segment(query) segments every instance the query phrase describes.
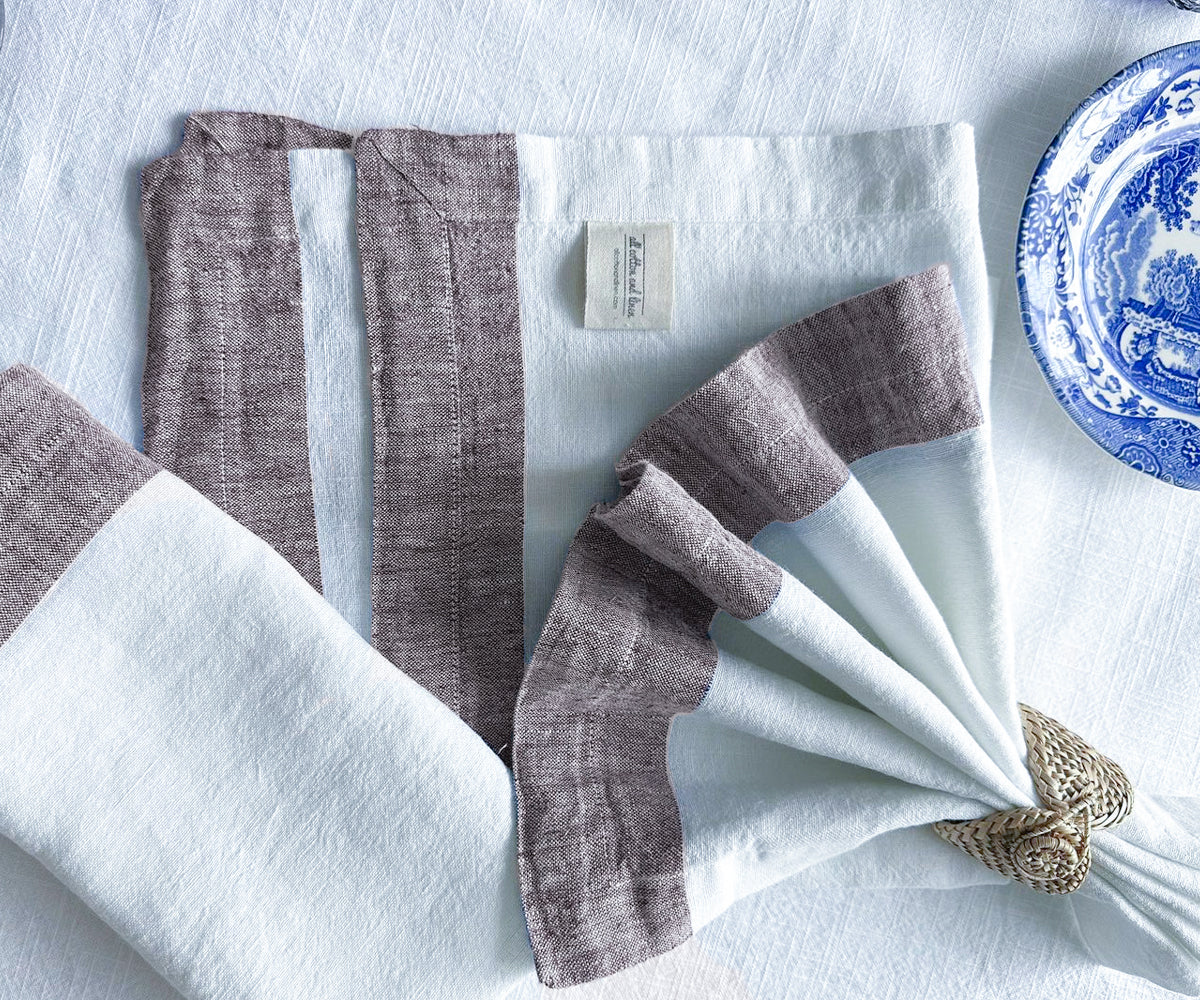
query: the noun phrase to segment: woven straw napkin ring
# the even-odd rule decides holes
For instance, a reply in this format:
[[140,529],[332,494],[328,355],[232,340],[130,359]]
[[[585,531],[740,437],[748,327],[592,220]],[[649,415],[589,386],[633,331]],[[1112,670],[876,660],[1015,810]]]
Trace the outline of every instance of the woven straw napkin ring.
[[1117,825],[1131,812],[1134,791],[1121,768],[1055,720],[1023,704],[1019,706],[1028,753],[1027,765],[1044,808],[1032,807],[1003,810],[971,821],[946,821],[934,823],[936,833],[994,871],[1041,892],[1058,895],[1073,892],[1085,879],[1091,866],[1090,829]]

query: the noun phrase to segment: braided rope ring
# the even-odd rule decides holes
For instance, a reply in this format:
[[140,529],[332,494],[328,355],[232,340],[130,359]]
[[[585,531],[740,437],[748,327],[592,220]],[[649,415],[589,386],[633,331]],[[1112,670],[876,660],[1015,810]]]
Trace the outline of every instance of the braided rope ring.
[[1131,812],[1134,790],[1120,767],[1055,720],[1022,703],[1020,710],[1028,752],[1027,765],[1044,806],[1002,810],[975,820],[937,822],[933,827],[940,837],[957,846],[990,869],[1034,889],[1051,894],[1065,894],[1076,890],[1087,876],[1091,864],[1090,829],[1117,825]]

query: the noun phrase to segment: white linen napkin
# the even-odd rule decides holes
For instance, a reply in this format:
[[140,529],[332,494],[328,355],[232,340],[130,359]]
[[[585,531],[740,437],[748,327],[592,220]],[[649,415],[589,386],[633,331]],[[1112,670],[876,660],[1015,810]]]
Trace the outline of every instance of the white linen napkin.
[[380,656],[272,549],[174,476],[157,468],[102,428],[74,402],[28,367],[15,366],[0,374],[0,760],[0,831],[43,864],[188,998],[456,996],[501,997],[533,972],[517,888],[512,783],[503,764],[451,711]]
[[[831,307],[773,334],[647,427],[618,464],[623,496],[593,510],[575,542],[518,704],[515,763],[520,801],[523,889],[540,972],[551,984],[583,981],[673,946],[738,899],[808,869],[815,884],[950,887],[998,881],[1003,877],[939,837],[934,824],[1055,804],[1030,778],[1039,768],[1022,735],[997,553],[996,498],[988,435],[967,361],[963,328],[946,268],[935,268]],[[1074,927],[1100,963],[1191,994],[1200,991],[1200,843],[1194,835],[1195,803],[1158,803],[1138,792],[1130,816],[1112,827],[1098,803],[1083,821],[1092,866],[1071,869],[1083,884],[1062,899],[1064,932]],[[1062,861],[1063,844],[1040,826],[1004,842],[1044,892],[1050,884],[1036,866]],[[1083,784],[1121,797],[1124,785],[1101,786],[1097,762],[1085,766]],[[661,774],[644,766],[665,742],[669,765]],[[1078,763],[1073,751],[1055,758],[1060,766]]]

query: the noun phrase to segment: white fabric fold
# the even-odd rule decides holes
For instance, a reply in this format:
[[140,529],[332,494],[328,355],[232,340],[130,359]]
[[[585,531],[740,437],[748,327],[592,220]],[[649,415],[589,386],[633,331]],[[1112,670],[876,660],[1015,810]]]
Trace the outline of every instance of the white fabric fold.
[[[721,611],[712,629],[720,654],[710,690],[694,714],[676,719],[670,736],[670,768],[684,826],[688,903],[697,927],[710,921],[739,899],[791,876],[814,886],[967,886],[1004,880],[936,836],[931,824],[942,819],[974,819],[998,810],[1042,804],[1033,790],[1016,710],[994,514],[996,506],[985,425],[947,438],[899,448],[855,462],[849,482],[820,510],[796,523],[771,525],[753,543],[783,568],[781,591],[766,611],[743,622]],[[1199,800],[1158,801],[1138,791],[1133,812],[1122,824],[1092,832],[1092,871],[1077,893],[1059,898],[1063,932],[1079,936],[1099,963],[1191,995],[1200,994],[1200,840],[1196,839]]]
[[169,473],[159,472],[105,524],[0,650],[0,760],[0,831],[43,863],[188,998],[501,997],[534,973],[516,881],[514,813],[510,777],[500,760],[451,711],[380,656],[269,547]]

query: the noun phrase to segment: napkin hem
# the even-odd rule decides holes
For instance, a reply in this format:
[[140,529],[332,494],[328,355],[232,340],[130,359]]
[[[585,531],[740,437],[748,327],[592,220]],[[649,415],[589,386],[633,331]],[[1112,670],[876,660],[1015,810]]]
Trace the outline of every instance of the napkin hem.
[[81,551],[125,502],[161,469],[106,429],[73,399],[32,368],[18,363],[0,373],[0,645],[7,641]]
[[504,760],[509,758],[513,709],[523,668],[524,383],[516,256],[519,185],[514,138],[507,134],[455,136],[408,128],[367,130],[357,138],[283,116],[246,112],[200,112],[188,117],[179,149],[142,170],[142,217],[150,276],[150,321],[143,398],[146,452],[273,546],[319,591],[321,568],[309,451],[300,241],[290,193],[289,149],[353,147],[357,184],[356,221],[371,372],[373,431],[371,604],[372,644],[460,715]]
[[507,762],[510,756],[513,712],[524,667],[523,572],[525,405],[516,246],[519,188],[514,138],[508,134],[452,136],[414,128],[363,132],[354,147],[359,190],[357,224],[371,362],[374,451],[372,586],[372,641],[377,649],[458,713]]
[[149,276],[149,320],[142,395],[145,452],[279,551],[314,589],[321,591],[321,571],[308,444],[306,369],[299,234],[292,208],[287,150],[312,146],[346,147],[351,140],[295,119],[251,113],[207,112],[188,116],[178,150],[145,166],[141,174],[141,218]]

